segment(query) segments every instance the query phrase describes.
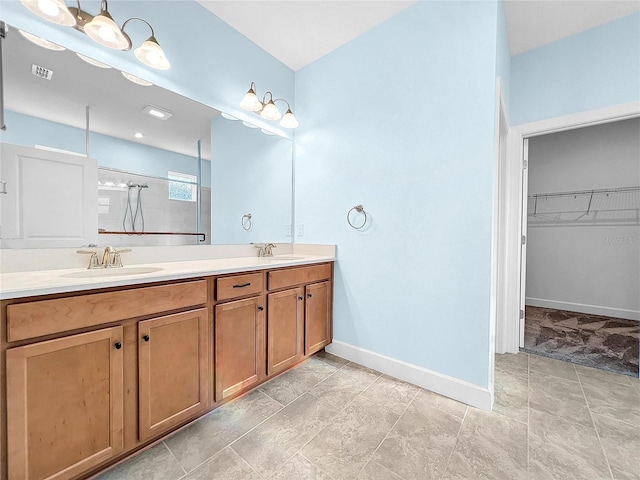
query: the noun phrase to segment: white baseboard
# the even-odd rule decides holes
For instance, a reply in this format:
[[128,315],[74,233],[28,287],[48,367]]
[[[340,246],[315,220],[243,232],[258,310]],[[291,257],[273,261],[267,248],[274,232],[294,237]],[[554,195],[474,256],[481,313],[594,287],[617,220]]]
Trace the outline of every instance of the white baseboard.
[[526,305],[537,307],[557,309],[582,313],[634,320],[640,321],[640,311],[602,306],[576,303],[536,298],[526,297],[525,301]]
[[325,348],[327,352],[421,387],[480,409],[490,411],[493,403],[493,391],[489,389],[418,366],[349,344],[335,340]]

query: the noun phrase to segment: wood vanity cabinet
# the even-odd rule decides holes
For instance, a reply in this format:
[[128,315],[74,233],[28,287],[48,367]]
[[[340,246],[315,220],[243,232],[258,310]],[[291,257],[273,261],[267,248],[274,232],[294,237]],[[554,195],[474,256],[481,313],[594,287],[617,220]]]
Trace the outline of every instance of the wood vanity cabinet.
[[9,479],[66,479],[71,478],[119,454],[123,448],[123,328],[118,326],[9,349],[6,353],[7,375],[7,415]]
[[295,365],[331,342],[332,263],[310,265],[135,286],[114,287],[108,289],[1,301],[0,345],[2,354],[0,386],[0,478],[11,480],[74,480],[88,478],[210,410]]
[[331,263],[311,266],[276,270],[268,272],[268,287],[270,292],[267,298],[268,305],[267,328],[267,371],[269,375],[293,366],[307,356],[316,352],[331,342],[331,290],[332,268]]
[[139,432],[140,440],[146,440],[164,431],[205,410],[209,405],[208,333],[207,310],[203,308],[186,312],[142,321],[138,323],[139,412]]
[[[263,380],[265,376],[264,370],[264,322],[265,314],[263,288],[263,272],[251,274],[224,277],[216,279],[216,299],[223,302],[215,305],[214,322],[214,340],[215,392],[216,401],[221,401]],[[248,298],[232,300],[239,297],[255,294]]]

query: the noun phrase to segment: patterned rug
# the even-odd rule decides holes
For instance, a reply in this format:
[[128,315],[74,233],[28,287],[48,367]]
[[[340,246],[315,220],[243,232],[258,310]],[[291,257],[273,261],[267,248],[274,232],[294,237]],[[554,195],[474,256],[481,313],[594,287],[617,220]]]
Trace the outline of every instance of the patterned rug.
[[636,321],[546,308],[527,306],[525,318],[525,345],[523,351],[583,365],[637,377],[639,372],[639,352],[640,322]]

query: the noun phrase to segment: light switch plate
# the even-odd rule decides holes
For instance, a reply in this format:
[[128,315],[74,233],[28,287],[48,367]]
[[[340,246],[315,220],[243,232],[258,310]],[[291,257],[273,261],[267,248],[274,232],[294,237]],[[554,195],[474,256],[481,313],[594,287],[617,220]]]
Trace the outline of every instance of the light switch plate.
[[304,224],[300,224],[296,225],[296,236],[300,237],[304,235]]

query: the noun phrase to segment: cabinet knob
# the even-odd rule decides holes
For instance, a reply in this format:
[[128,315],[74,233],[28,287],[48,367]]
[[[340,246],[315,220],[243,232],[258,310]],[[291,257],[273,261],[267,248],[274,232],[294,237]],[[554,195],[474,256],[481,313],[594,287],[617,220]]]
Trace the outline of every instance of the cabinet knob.
[[263,306],[259,306],[258,309],[259,311],[263,311],[264,309],[264,307]]
[[310,293],[306,296],[308,296],[308,298],[312,298],[312,294]]
[[300,299],[300,301],[304,299],[304,297],[303,296],[299,296],[298,299],[299,301]]
[[145,342],[149,342],[150,338],[150,336],[149,335],[145,335],[142,337]]
[[122,346],[121,342],[115,342],[114,347],[118,350],[122,348]]

